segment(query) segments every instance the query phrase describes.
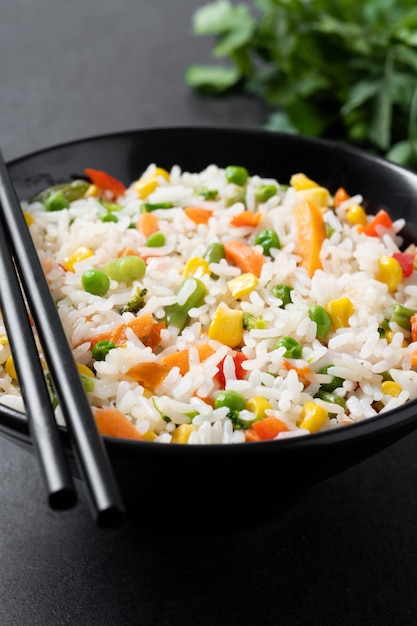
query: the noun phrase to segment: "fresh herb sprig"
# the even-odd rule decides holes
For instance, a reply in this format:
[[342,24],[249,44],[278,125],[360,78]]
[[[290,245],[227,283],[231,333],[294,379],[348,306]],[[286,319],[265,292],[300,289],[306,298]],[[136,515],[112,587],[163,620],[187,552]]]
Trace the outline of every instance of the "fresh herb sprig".
[[343,0],[255,0],[243,3],[218,0],[198,8],[193,15],[193,34],[214,37],[213,55],[217,60],[213,65],[190,65],[185,72],[185,83],[196,91],[211,95],[241,93],[257,97],[266,105],[270,113],[264,125],[270,129],[331,138],[355,144],[411,168],[417,168],[417,6],[414,0]]

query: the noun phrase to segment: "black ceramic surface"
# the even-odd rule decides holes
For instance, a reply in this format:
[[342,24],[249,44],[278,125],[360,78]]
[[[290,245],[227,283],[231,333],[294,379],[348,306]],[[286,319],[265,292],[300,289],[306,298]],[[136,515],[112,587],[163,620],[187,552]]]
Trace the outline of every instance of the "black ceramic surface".
[[[351,426],[323,433],[288,440],[226,446],[216,445],[205,446],[163,445],[146,442],[134,442],[105,438],[105,443],[121,489],[129,510],[143,526],[158,525],[169,516],[172,522],[182,524],[194,516],[197,510],[206,527],[215,527],[217,522],[240,518],[242,526],[275,516],[301,490],[350,467],[381,450],[413,431],[417,426],[417,401],[412,401],[400,409]],[[127,183],[137,178],[150,162],[168,169],[176,163],[186,170],[197,171],[212,163],[245,165],[251,173],[274,177],[286,184],[293,173],[302,171],[334,192],[340,186],[364,196],[368,210],[387,209],[394,218],[403,217],[407,220],[406,240],[417,240],[417,175],[390,163],[340,144],[254,129],[168,127],[157,129],[146,129],[88,138],[37,152],[9,163],[10,172],[20,199],[27,199],[49,185],[65,181],[82,173],[86,166],[105,170]],[[4,410],[1,430],[14,442],[31,450],[26,424]]]

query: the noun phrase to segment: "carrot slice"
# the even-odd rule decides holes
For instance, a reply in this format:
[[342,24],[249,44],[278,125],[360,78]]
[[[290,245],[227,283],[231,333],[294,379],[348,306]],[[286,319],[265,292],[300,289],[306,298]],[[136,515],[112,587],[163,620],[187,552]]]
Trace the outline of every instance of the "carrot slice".
[[156,387],[160,384],[168,374],[171,368],[169,366],[156,362],[146,362],[142,363],[138,363],[131,367],[126,373],[128,377],[132,378],[147,389],[153,392]]
[[209,220],[213,213],[211,210],[191,206],[184,208],[184,212],[190,220],[197,224],[207,224]]
[[265,263],[265,256],[255,248],[238,240],[231,240],[224,243],[225,256],[227,261],[235,264],[244,272],[250,272],[254,274],[258,277],[260,276],[263,264]]
[[[181,375],[185,375],[189,370],[190,364],[189,365],[190,350],[187,348],[165,356],[161,359],[161,363],[170,367],[178,366],[180,370]],[[207,343],[202,343],[196,346],[199,356],[201,362],[203,361],[213,354],[214,352],[213,348]]]
[[372,221],[370,222],[361,229],[363,233],[369,236],[378,237],[378,227],[389,228],[392,226],[392,220],[388,213],[384,209],[380,209],[376,214]]
[[117,256],[120,258],[127,256],[140,256],[139,252],[133,248],[125,247],[120,250]]
[[297,235],[296,253],[301,257],[300,266],[305,268],[311,278],[315,271],[322,268],[321,262],[319,257],[321,248],[326,236],[325,223],[320,209],[313,201],[307,200],[298,205],[295,210],[295,216]]
[[106,408],[96,408],[94,412],[95,421],[99,432],[103,435],[114,437],[139,440],[143,440],[142,435],[137,430],[132,422],[119,410],[115,408],[110,407]]
[[90,168],[85,168],[84,171],[94,185],[95,185],[101,189],[107,190],[113,193],[114,197],[119,197],[117,196],[123,195],[126,189],[125,185],[120,181],[114,177],[107,173],[101,170]]
[[336,190],[334,197],[334,207],[337,208],[345,201],[351,197],[343,187],[341,187]]
[[159,227],[159,220],[157,216],[152,212],[145,212],[140,214],[136,224],[136,228],[147,238],[154,233],[160,230]]
[[416,342],[417,340],[417,313],[415,313],[411,315],[410,320],[411,334],[411,338],[412,342]]
[[262,213],[256,213],[252,211],[247,210],[233,216],[230,221],[230,224],[237,227],[244,226],[256,227],[262,219]]
[[252,428],[260,438],[262,440],[266,440],[275,438],[280,432],[284,432],[289,430],[286,424],[277,418],[273,416],[268,416],[262,420],[256,421],[252,424]]
[[127,328],[131,328],[137,337],[148,347],[155,348],[160,342],[160,334],[162,329],[166,327],[164,322],[156,322],[151,314],[146,313],[134,318],[126,324],[122,324],[107,332],[97,335],[91,339],[90,343],[91,349],[98,341],[107,340],[111,341],[117,346],[122,344],[127,340],[126,332]]

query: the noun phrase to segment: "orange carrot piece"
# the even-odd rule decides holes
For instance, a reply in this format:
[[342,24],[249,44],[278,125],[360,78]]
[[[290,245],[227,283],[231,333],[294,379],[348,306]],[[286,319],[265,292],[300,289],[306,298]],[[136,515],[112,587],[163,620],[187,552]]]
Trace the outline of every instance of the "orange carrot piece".
[[417,350],[415,351],[413,351],[410,355],[411,367],[413,368],[417,368]]
[[101,170],[90,168],[85,168],[84,171],[94,185],[95,185],[101,189],[107,190],[113,193],[114,197],[116,198],[121,195],[123,195],[126,189],[125,185],[120,181],[114,177],[107,173]]
[[146,238],[150,237],[154,233],[159,231],[159,220],[157,216],[152,212],[145,212],[140,214],[138,219],[136,223],[136,227]]
[[191,206],[184,208],[184,212],[190,220],[197,224],[207,224],[209,220],[213,213],[211,210]]
[[253,428],[249,428],[245,430],[245,441],[248,442],[257,442],[262,441],[260,437]]
[[296,252],[301,258],[300,266],[305,268],[311,278],[317,269],[321,269],[322,267],[319,255],[323,243],[326,237],[326,230],[321,210],[314,202],[308,200],[299,204],[295,210],[295,217],[297,233],[297,239]]
[[162,322],[156,322],[151,313],[143,314],[134,318],[126,324],[122,324],[107,332],[97,335],[91,339],[91,349],[98,341],[107,340],[111,341],[117,345],[122,345],[126,340],[126,329],[131,328],[137,337],[147,346],[153,348],[160,343],[160,335],[161,331],[166,325]]
[[244,272],[250,272],[259,277],[261,273],[262,267],[265,262],[265,258],[263,254],[253,247],[238,240],[232,240],[224,243],[225,256],[227,261],[235,264]]
[[337,208],[345,201],[351,197],[343,187],[341,187],[336,190],[334,197],[334,207]]
[[252,428],[260,438],[262,440],[266,440],[275,438],[280,432],[284,432],[289,430],[286,424],[277,418],[273,416],[269,416],[259,421],[256,421],[252,424]]
[[295,370],[299,376],[303,378],[307,378],[312,375],[312,370],[307,366],[298,367],[294,365],[288,361],[284,360],[283,363],[284,367],[288,370]]
[[411,338],[412,342],[416,342],[417,340],[417,313],[413,313],[410,318],[411,334]]
[[262,213],[256,213],[252,211],[247,210],[233,216],[230,221],[230,224],[237,227],[244,226],[256,227],[262,219]]
[[168,374],[171,368],[169,366],[156,362],[146,362],[142,363],[138,363],[131,367],[126,373],[128,377],[132,378],[147,389],[153,392],[156,387],[163,381]]
[[97,427],[100,434],[119,438],[143,440],[142,435],[137,430],[132,422],[119,410],[115,408],[109,407],[107,408],[97,408],[94,412],[94,416]]
[[362,232],[369,236],[378,237],[379,235],[377,231],[379,226],[386,228],[390,228],[392,225],[392,220],[388,213],[384,209],[380,209],[376,214],[372,221],[367,224],[362,228]]
[[[188,348],[187,348],[165,356],[161,359],[161,363],[170,367],[178,366],[180,370],[181,375],[185,375],[189,370],[189,360],[190,352]],[[214,353],[213,348],[207,343],[202,343],[198,345],[197,344],[196,348],[199,354],[200,362],[202,362]]]
[[128,256],[140,256],[140,253],[136,250],[132,248],[126,247],[120,250],[117,256],[120,258]]

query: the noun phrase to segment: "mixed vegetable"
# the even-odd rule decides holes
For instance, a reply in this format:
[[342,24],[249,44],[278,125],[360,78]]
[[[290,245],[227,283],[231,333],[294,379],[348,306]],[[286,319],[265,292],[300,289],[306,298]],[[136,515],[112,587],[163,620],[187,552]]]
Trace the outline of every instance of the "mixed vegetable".
[[[359,196],[352,196],[343,187],[331,192],[303,173],[295,173],[287,185],[252,179],[252,200],[248,201],[248,184],[251,178],[245,167],[232,165],[223,170],[229,196],[220,201],[222,210],[230,208],[229,233],[223,240],[210,241],[199,255],[190,255],[182,265],[181,279],[169,303],[150,312],[146,309],[150,298],[145,282],[154,255],[177,255],[176,251],[165,252],[166,232],[164,221],[170,221],[170,211],[180,209],[187,218],[188,239],[216,219],[216,204],[221,196],[218,189],[199,188],[194,192],[201,201],[178,207],[173,202],[153,201],[152,192],[170,183],[170,172],[156,166],[128,187],[105,172],[90,168],[85,169],[85,178],[50,188],[37,196],[24,208],[27,221],[32,228],[41,212],[66,212],[73,202],[90,198],[96,203],[98,219],[117,229],[129,199],[139,208],[135,214],[130,213],[128,228],[140,235],[142,244],[136,248],[121,247],[113,258],[102,261],[96,257],[94,247],[81,246],[56,264],[45,254],[43,261],[48,281],[52,282],[50,271],[75,278],[81,267],[80,282],[85,293],[104,301],[120,287],[127,299],[110,306],[118,315],[111,327],[74,342],[73,349],[88,342],[87,358],[78,366],[86,391],[91,395],[97,426],[103,435],[152,441],[158,438],[165,425],[170,424],[168,440],[177,443],[195,442],[201,415],[218,414],[224,422],[229,421],[233,432],[240,432],[238,441],[256,442],[297,433],[315,433],[325,428],[352,423],[349,400],[363,384],[340,376],[340,368],[330,361],[319,367],[299,336],[271,332],[271,319],[267,315],[255,314],[244,304],[263,296],[274,310],[290,311],[298,296],[294,284],[265,280],[263,272],[269,263],[278,263],[283,250],[282,235],[268,223],[268,207],[277,206],[289,191],[297,200],[294,215],[294,252],[308,282],[325,267],[323,246],[334,234],[333,216],[340,220],[341,228],[380,242],[389,233],[394,239],[401,226],[393,221],[387,211],[381,209],[376,215],[367,215]],[[417,271],[416,252],[414,245],[403,251],[394,245],[391,254],[381,254],[372,280],[382,283],[391,300],[379,322],[378,333],[385,346],[401,344],[406,350],[407,367],[417,369],[417,310],[396,299]],[[98,402],[95,393],[97,374],[119,349],[126,350],[133,337],[145,349],[148,358],[128,365],[123,372],[124,379],[138,386],[160,417],[158,428],[137,429],[135,417],[118,409],[114,402]],[[249,345],[262,336],[271,338],[270,356],[275,365],[266,376],[281,380],[295,376],[301,387],[303,400],[297,417],[292,423],[271,394],[249,396],[233,382],[245,381],[251,373]],[[195,363],[207,363],[220,349],[222,356],[217,361],[213,381],[214,389],[207,397],[195,392],[196,402],[185,403],[179,419],[170,415],[166,404],[160,402],[164,382],[174,371],[186,378]],[[327,347],[332,337],[350,328],[356,305],[347,294],[322,303],[308,302],[305,311],[316,347]],[[219,283],[219,272],[233,268],[227,283],[227,292],[217,304],[213,315],[201,326],[199,338],[188,346],[186,336],[197,318],[196,313],[210,301],[210,286]],[[405,402],[409,396],[388,370],[378,373],[379,386],[369,408],[371,416],[391,407],[390,402],[402,394]],[[1,368],[10,379],[17,380],[5,333],[0,334]],[[58,310],[65,301],[65,288],[57,302]],[[40,233],[33,227],[35,242]],[[175,340],[186,338],[175,347]]]

